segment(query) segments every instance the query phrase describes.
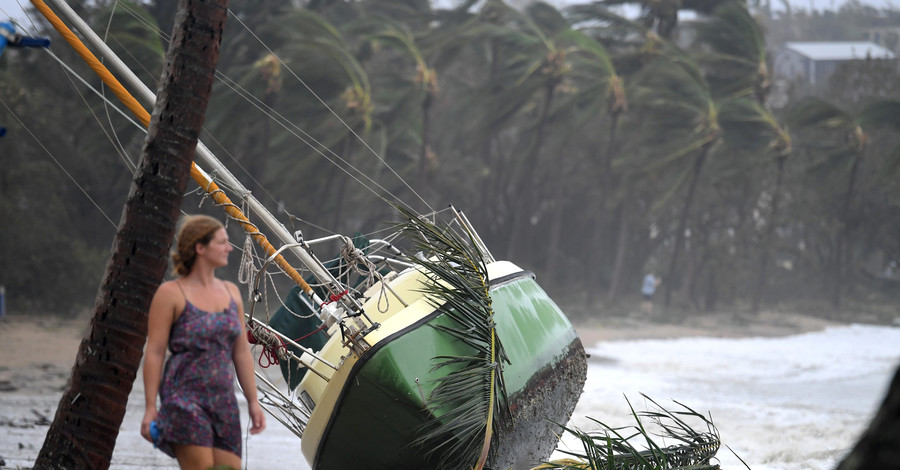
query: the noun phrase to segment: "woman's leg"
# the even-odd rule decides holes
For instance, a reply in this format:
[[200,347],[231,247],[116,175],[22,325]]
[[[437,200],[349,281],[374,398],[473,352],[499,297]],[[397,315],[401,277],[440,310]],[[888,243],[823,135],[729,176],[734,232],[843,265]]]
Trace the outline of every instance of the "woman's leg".
[[214,457],[214,450],[210,447],[206,447],[190,445],[173,445],[174,452],[179,465],[182,470],[207,470],[214,466],[215,462]]
[[232,452],[222,449],[214,448],[212,449],[215,467],[218,469],[223,466],[226,468],[231,468],[235,470],[241,470],[241,457]]

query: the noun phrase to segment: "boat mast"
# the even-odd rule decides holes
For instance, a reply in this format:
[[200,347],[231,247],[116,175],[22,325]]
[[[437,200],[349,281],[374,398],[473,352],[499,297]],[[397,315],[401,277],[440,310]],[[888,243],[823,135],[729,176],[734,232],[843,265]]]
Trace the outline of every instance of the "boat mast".
[[[258,201],[251,193],[213,154],[202,142],[198,140],[196,155],[203,163],[214,170],[216,175],[230,187],[236,189],[247,202],[248,206],[255,212],[265,226],[284,244],[293,245],[290,249],[321,283],[326,284],[333,294],[338,294],[343,290],[338,282],[322,264],[322,263],[303,248],[297,244],[298,241],[283,224],[274,217],[269,210]],[[48,0],[82,35],[89,44],[97,50],[103,58],[109,62],[109,66],[124,78],[125,82],[134,90],[141,99],[151,106],[155,103],[156,98],[154,94],[121,60],[77,14],[64,0]],[[352,310],[357,311],[361,310],[361,305],[351,296],[342,296],[341,300],[348,303]],[[313,298],[317,303],[321,304],[321,298]]]

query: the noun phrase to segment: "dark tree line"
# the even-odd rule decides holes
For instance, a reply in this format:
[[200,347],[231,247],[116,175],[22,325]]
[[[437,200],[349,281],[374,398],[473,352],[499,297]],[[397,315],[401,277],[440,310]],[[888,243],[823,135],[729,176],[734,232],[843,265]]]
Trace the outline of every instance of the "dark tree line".
[[[839,23],[846,39],[896,13],[852,7],[829,16],[800,12],[775,13],[745,1],[595,2],[560,10],[538,2],[518,9],[500,1],[460,2],[448,9],[433,9],[427,1],[234,1],[203,139],[289,227],[302,228],[305,235],[378,230],[395,218],[387,201],[401,200],[422,212],[451,203],[465,210],[494,252],[534,271],[562,303],[593,312],[628,308],[642,274],[651,269],[662,275],[666,303],[676,311],[742,310],[785,307],[810,311],[861,311],[895,303],[895,279],[885,274],[900,256],[896,232],[898,210],[896,104],[900,95],[895,63],[871,60],[840,68],[829,85],[818,88],[788,87],[788,105],[773,108],[772,38],[798,39],[803,31]],[[126,193],[143,133],[108,108],[44,53],[8,50],[0,60],[0,95],[11,112],[3,114],[8,135],[1,140],[0,215],[6,224],[0,239],[4,269],[0,276],[11,311],[68,312],[89,307]],[[76,5],[152,89],[159,74],[176,3],[84,2]],[[632,20],[615,16],[606,4],[637,3],[641,16]],[[52,51],[93,83],[97,83],[58,40]],[[695,11],[698,20],[679,24],[678,9]]]

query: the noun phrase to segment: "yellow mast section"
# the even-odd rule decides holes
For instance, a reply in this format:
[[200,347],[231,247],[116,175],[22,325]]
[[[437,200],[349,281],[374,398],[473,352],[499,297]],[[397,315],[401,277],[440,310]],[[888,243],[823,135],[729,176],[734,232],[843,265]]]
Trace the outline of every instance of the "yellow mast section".
[[[134,98],[96,57],[42,0],[31,0],[32,3],[79,55],[85,62],[113,92],[117,97],[137,118],[145,127],[149,126],[151,117],[149,112]],[[258,229],[211,179],[192,161],[191,175],[195,182],[209,194],[217,204],[223,206],[227,214],[239,222],[244,231],[255,240],[258,245],[266,252],[267,256],[275,255],[276,250],[264,235],[260,233]],[[287,262],[282,255],[278,254],[274,259],[277,264],[307,294],[312,295],[312,289],[296,269]]]

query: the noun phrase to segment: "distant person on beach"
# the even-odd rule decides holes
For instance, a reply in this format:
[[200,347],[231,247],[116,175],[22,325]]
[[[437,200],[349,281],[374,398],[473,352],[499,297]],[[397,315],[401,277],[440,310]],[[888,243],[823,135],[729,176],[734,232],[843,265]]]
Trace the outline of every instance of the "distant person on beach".
[[644,276],[642,283],[641,293],[643,298],[642,309],[643,313],[650,315],[653,309],[652,298],[656,289],[662,280],[654,275],[653,271]]
[[[243,306],[239,289],[234,283],[217,279],[215,270],[227,265],[231,246],[224,226],[214,218],[197,214],[186,219],[179,230],[172,259],[178,278],[161,284],[153,297],[149,312],[148,337],[143,373],[146,411],[141,424],[141,435],[167,454],[176,458],[181,469],[207,469],[222,466],[241,469],[241,425],[234,385],[235,373],[248,403],[252,435],[265,429],[264,414],[258,401],[254,375],[254,363],[245,331]],[[172,354],[162,369],[167,347]],[[157,410],[157,393],[161,404]]]

